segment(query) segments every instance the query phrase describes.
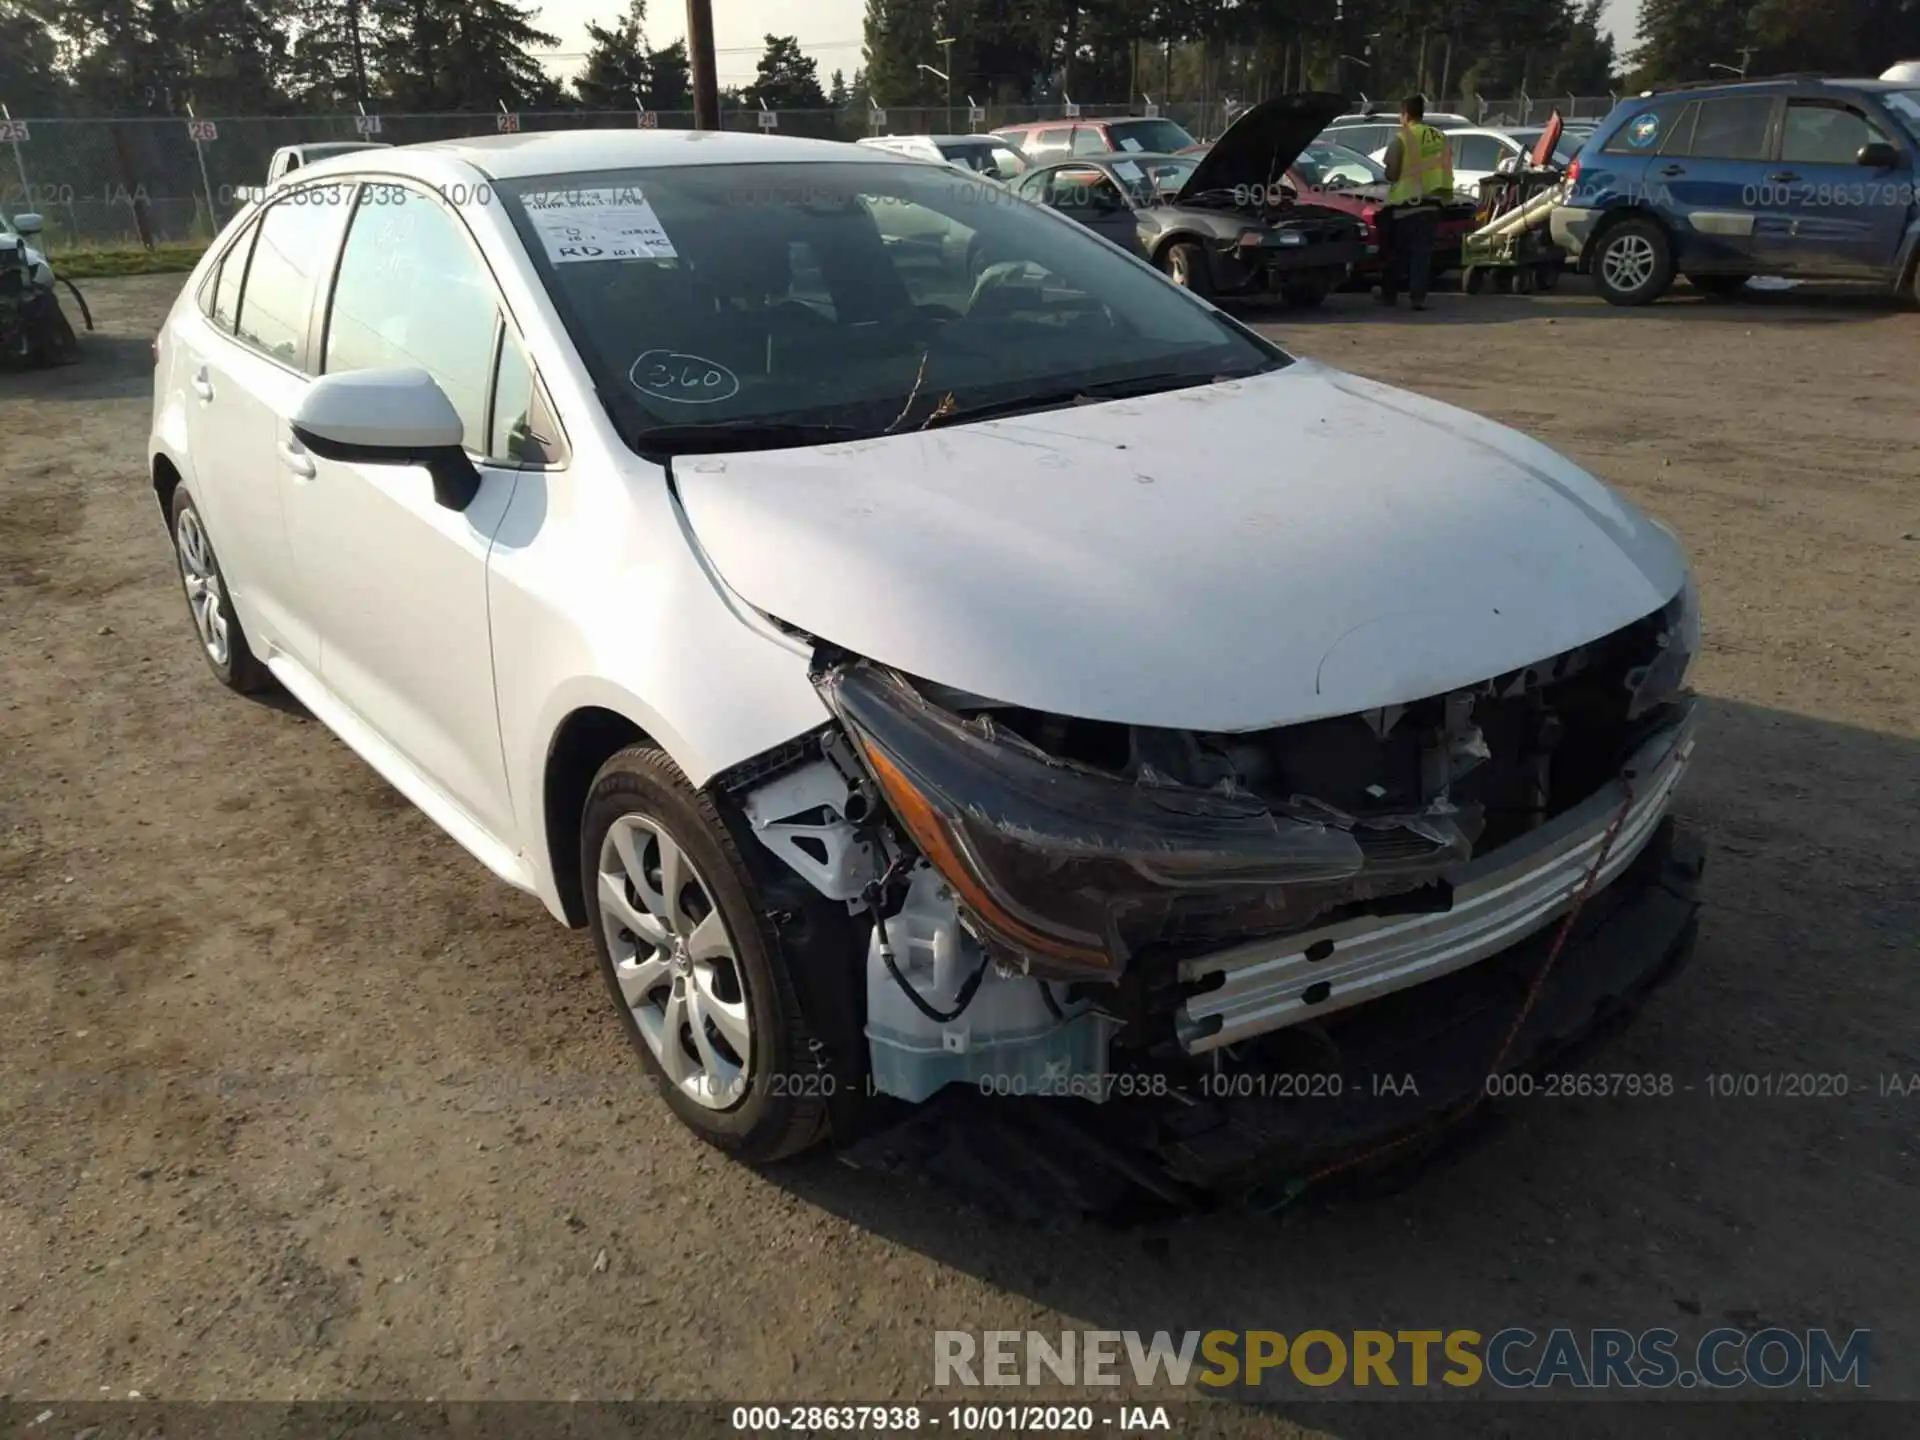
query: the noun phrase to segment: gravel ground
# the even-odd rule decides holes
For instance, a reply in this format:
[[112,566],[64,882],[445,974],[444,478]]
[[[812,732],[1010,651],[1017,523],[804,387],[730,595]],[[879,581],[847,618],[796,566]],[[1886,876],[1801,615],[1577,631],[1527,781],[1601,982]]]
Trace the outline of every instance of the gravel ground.
[[[1213,1215],[1153,1235],[1017,1230],[962,1211],[939,1194],[814,1157],[762,1175],[732,1165],[681,1131],[638,1083],[584,940],[490,877],[313,720],[220,691],[198,657],[144,469],[152,335],[181,278],[161,275],[87,285],[99,324],[80,366],[0,382],[0,1392],[19,1397],[628,1397],[871,1401],[928,1394],[934,1329],[1396,1328],[1818,1326],[1875,1331],[1876,1391],[1920,1394],[1914,1097],[1881,1092],[1920,1073],[1916,1028],[1920,763],[1920,419],[1913,396],[1920,316],[1836,293],[1617,312],[1583,296],[1437,298],[1430,313],[1386,315],[1351,295],[1270,328],[1300,352],[1496,416],[1561,447],[1681,531],[1697,560],[1709,639],[1695,678],[1709,702],[1699,761],[1679,806],[1711,847],[1699,958],[1596,1065],[1676,1077],[1673,1098],[1517,1102],[1502,1133],[1393,1198],[1312,1207],[1276,1220]],[[1709,1073],[1844,1075],[1844,1098],[1710,1097]],[[1303,1418],[1340,1435],[1403,1433],[1386,1405],[1349,1405]],[[1560,1407],[1554,1428],[1653,1434],[1640,1411]],[[1763,1421],[1721,1409],[1707,1428],[1746,1436]]]

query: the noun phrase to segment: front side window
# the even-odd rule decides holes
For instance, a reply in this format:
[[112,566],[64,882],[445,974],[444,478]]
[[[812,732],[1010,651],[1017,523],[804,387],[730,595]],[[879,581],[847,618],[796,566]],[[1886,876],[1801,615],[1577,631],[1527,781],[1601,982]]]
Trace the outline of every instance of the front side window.
[[1701,100],[1690,143],[1686,152],[1690,158],[1755,161],[1766,157],[1768,131],[1775,102],[1768,96],[1736,96]]
[[1127,210],[1128,205],[1114,179],[1099,169],[1074,167],[1054,171],[1048,184],[1047,203],[1064,211],[1089,212],[1110,212]]
[[1788,106],[1782,138],[1781,160],[1788,163],[1854,165],[1859,151],[1870,143],[1887,143],[1888,137],[1859,113],[1845,106],[1819,101],[1792,100]]
[[1349,148],[1343,143],[1336,145],[1316,145],[1308,147],[1296,161],[1293,167],[1303,185],[1312,190],[1337,190],[1359,185],[1384,183],[1386,179],[1384,168],[1367,156]]
[[322,373],[414,366],[426,369],[449,397],[466,427],[466,446],[475,453],[487,453],[486,410],[497,310],[492,281],[460,222],[437,198],[404,186],[378,183],[364,186],[346,236],[327,318]]
[[1098,154],[1107,152],[1111,147],[1103,131],[1098,127],[1082,127],[1074,129],[1072,140],[1072,150],[1074,154]]
[[321,271],[332,248],[348,188],[330,184],[294,191],[269,207],[260,220],[239,299],[234,328],[235,336],[287,365],[300,366],[305,356],[308,319]]
[[1506,152],[1497,139],[1489,136],[1461,136],[1453,139],[1455,168],[1473,172],[1492,172]]
[[[1083,385],[1134,384],[1163,389],[1284,366],[1287,355],[1149,272],[1106,241],[963,171],[852,161],[630,169],[502,181],[495,187],[614,423],[631,444],[658,427],[811,426],[864,435],[891,433],[945,416]],[[1096,167],[1068,166],[1073,173],[1118,187]]]

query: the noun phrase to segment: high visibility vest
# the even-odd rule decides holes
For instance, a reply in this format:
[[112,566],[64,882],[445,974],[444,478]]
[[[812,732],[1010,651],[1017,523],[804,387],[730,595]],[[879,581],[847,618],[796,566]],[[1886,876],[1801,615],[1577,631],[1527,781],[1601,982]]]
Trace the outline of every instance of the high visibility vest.
[[1443,133],[1423,123],[1400,128],[1400,177],[1391,184],[1388,203],[1395,206],[1413,203],[1430,197],[1450,199],[1454,190],[1451,156],[1447,140]]

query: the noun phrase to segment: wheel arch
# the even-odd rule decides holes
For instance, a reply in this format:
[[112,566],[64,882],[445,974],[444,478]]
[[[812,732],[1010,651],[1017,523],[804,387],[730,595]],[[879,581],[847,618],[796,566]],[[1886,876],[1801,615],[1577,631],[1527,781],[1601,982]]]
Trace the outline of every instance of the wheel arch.
[[174,497],[184,479],[179,469],[167,454],[161,452],[154,455],[151,465],[151,484],[162,515],[163,523],[170,525]]
[[1602,243],[1611,232],[1631,219],[1644,218],[1659,226],[1666,236],[1677,265],[1679,254],[1678,236],[1674,228],[1654,207],[1638,201],[1630,201],[1604,210],[1600,219],[1595,225],[1584,249],[1589,269]]
[[557,902],[568,927],[578,929],[587,925],[588,915],[581,890],[580,824],[594,779],[609,757],[633,744],[657,745],[653,736],[627,713],[595,703],[576,707],[562,718],[549,738],[541,779],[540,811],[545,852]]

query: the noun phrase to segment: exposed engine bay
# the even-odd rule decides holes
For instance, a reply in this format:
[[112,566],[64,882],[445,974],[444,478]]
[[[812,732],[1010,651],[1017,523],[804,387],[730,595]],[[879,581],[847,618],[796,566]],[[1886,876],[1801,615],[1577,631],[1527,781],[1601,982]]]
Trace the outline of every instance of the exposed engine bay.
[[914,1102],[956,1082],[1005,1084],[1013,1093],[1103,1095],[1108,1075],[1122,1067],[1217,1064],[1225,1047],[1307,1022],[1475,963],[1526,938],[1559,915],[1589,871],[1610,882],[1654,833],[1691,751],[1691,700],[1682,684],[1698,639],[1697,602],[1690,585],[1663,609],[1589,644],[1469,687],[1399,705],[1249,733],[1211,734],[1084,721],[1005,706],[820,648],[814,681],[838,721],[783,770],[742,792],[751,833],[824,897],[872,919],[865,972],[866,1034],[875,1088]]

